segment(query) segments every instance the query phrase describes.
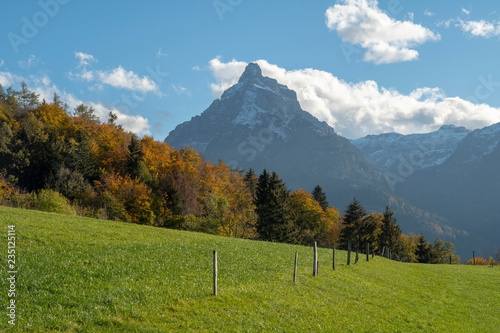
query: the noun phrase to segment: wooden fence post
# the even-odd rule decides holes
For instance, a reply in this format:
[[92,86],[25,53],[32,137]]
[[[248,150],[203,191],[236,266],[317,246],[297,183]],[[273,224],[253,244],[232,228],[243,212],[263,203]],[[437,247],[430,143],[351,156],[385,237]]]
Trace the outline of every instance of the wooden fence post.
[[475,265],[476,264],[475,255],[475,251],[473,251],[473,264]]
[[332,266],[334,272],[335,270],[335,245],[333,248],[333,257]]
[[366,246],[366,261],[369,262],[369,243],[367,243]]
[[356,265],[358,262],[358,253],[359,251],[357,247],[356,251],[355,262]]
[[217,296],[217,277],[218,273],[217,262],[217,251],[214,250],[213,255],[213,290],[214,296]]
[[351,249],[351,240],[349,240],[348,243],[348,250],[347,261],[347,265],[350,265]]
[[293,279],[293,283],[296,283],[297,270],[298,256],[298,251],[296,251],[295,256],[294,272]]
[[314,242],[314,257],[313,261],[314,259],[313,266],[313,276],[317,277],[317,242]]
[[382,255],[380,256],[384,257],[385,253],[385,251],[386,247],[384,246],[383,248]]
[[450,266],[452,263],[452,257],[450,254],[449,260]]

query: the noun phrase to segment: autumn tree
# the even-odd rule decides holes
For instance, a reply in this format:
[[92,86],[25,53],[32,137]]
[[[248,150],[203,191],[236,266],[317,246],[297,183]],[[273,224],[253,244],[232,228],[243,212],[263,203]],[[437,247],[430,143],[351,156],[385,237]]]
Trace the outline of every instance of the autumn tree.
[[451,261],[456,264],[460,263],[460,257],[455,254],[455,249],[454,245],[450,242],[445,242],[438,238],[437,238],[434,243],[430,251],[430,263],[437,264],[442,264],[449,263],[451,256]]
[[319,241],[321,235],[326,231],[326,226],[323,225],[325,212],[323,211],[318,202],[313,199],[311,193],[299,188],[299,189],[290,195],[291,203],[291,208],[294,214],[295,224],[297,233],[296,242],[300,244],[310,244],[315,241]]

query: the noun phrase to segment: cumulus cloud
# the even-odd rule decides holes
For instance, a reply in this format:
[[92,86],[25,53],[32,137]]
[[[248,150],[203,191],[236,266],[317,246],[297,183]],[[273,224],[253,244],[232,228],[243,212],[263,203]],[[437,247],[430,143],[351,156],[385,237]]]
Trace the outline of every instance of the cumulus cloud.
[[443,26],[448,29],[452,24],[456,27],[461,29],[465,33],[473,37],[491,38],[496,36],[500,36],[500,22],[496,21],[488,21],[483,19],[479,20],[462,20],[461,18],[451,19],[441,22],[436,25]]
[[97,71],[97,76],[102,83],[118,88],[124,88],[124,89],[140,91],[145,92],[154,92],[158,90],[156,83],[148,77],[140,77],[132,71],[127,71],[120,66],[110,71]]
[[[354,83],[346,82],[327,72],[313,69],[304,69],[289,71],[276,65],[271,64],[264,60],[256,61],[262,69],[263,75],[274,78],[296,92],[302,108],[335,128],[338,133],[349,138],[354,139],[370,134],[377,134],[389,132],[398,132],[404,134],[429,132],[437,129],[444,124],[452,124],[472,129],[484,127],[500,121],[500,109],[494,108],[484,104],[476,104],[458,97],[448,97],[440,88],[419,88],[408,94],[401,93],[396,90],[380,87],[376,82],[371,80]],[[233,60],[224,64],[218,57],[210,61],[209,66],[216,80],[211,86],[213,94],[219,98],[223,91],[238,81],[239,76],[243,73],[246,63]]]
[[418,52],[411,48],[431,40],[439,40],[441,36],[422,26],[409,21],[399,21],[389,17],[388,15],[378,8],[378,2],[375,0],[344,0],[325,11],[327,27],[331,30],[335,30],[343,41],[354,45],[358,45],[367,50],[363,59],[368,62],[373,62],[376,64],[382,64],[409,61],[418,59]]
[[103,85],[108,85],[117,88],[143,92],[145,93],[152,92],[159,94],[159,88],[155,81],[146,76],[141,77],[132,71],[128,71],[120,66],[112,70],[104,71],[90,68],[92,64],[97,62],[97,59],[92,55],[80,52],[75,52],[75,56],[79,61],[79,65],[76,67],[81,70],[75,73],[71,72],[69,74],[69,78],[82,80],[90,82],[93,81],[98,81],[99,87]]
[[495,22],[490,22],[483,20],[476,21],[470,20],[472,21],[466,21],[458,20],[457,24],[462,30],[464,32],[468,33],[473,36],[476,37],[490,38],[496,36],[500,36],[500,25]]
[[221,57],[219,56],[209,61],[209,67],[213,75],[217,82],[210,85],[212,92],[215,97],[221,96],[223,92],[236,83],[246,67],[247,63],[234,60],[227,63],[221,62]]

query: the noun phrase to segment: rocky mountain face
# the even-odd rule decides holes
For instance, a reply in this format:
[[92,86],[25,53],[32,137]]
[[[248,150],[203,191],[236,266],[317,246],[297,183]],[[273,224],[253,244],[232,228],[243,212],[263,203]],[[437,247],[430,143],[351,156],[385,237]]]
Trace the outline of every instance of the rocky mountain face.
[[223,93],[220,99],[215,100],[202,114],[176,127],[168,136],[165,141],[176,148],[191,146],[199,151],[208,159],[215,163],[220,159],[233,168],[254,169],[258,172],[264,168],[278,172],[291,186],[314,186],[313,182],[306,184],[294,180],[327,177],[340,180],[349,178],[370,181],[375,181],[379,176],[360,151],[350,144],[348,140],[335,134],[334,130],[328,124],[320,121],[301,108],[295,92],[280,84],[274,79],[262,76],[261,69],[257,64],[250,63],[238,83]]
[[221,159],[229,166],[246,170],[253,168],[258,174],[264,169],[277,172],[291,190],[300,187],[310,191],[317,185],[321,185],[328,196],[328,200],[342,211],[354,196],[361,201],[367,210],[381,212],[389,202],[397,215],[399,223],[405,232],[424,233],[430,240],[439,237],[446,240],[453,240],[461,232],[447,225],[447,220],[419,209],[403,199],[395,197],[391,192],[383,174],[370,163],[361,150],[356,147],[347,139],[337,135],[329,125],[320,121],[301,108],[295,92],[280,84],[274,79],[262,76],[260,67],[253,63],[248,65],[237,84],[228,89],[203,112],[190,120],[177,126],[164,141],[176,148],[191,146],[198,150],[207,159],[217,164]]
[[394,133],[389,133],[378,135],[371,135],[355,140],[350,141],[362,151],[372,164],[382,171],[387,171],[396,173],[403,169],[411,168],[415,170],[423,169],[428,167],[440,165],[454,153],[460,143],[471,131],[463,127],[457,127],[453,125],[444,125],[438,130],[430,133],[405,135]]

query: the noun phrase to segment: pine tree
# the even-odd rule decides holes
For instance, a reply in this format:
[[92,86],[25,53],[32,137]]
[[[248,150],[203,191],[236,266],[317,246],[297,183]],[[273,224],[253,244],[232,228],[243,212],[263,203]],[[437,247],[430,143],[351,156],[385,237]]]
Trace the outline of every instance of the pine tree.
[[254,171],[251,167],[248,172],[245,174],[244,179],[243,179],[245,183],[251,194],[252,199],[255,201],[256,197],[258,182],[257,176],[256,176]]
[[350,239],[352,241],[352,245],[354,249],[360,249],[362,245],[363,233],[363,224],[365,219],[366,213],[364,209],[355,197],[351,202],[346,209],[342,222],[343,226],[340,237],[341,245],[345,248],[347,248],[347,244]]
[[131,144],[128,146],[129,152],[127,157],[126,168],[128,173],[132,178],[136,179],[140,179],[147,182],[151,182],[152,178],[143,160],[144,158],[144,154],[142,150],[142,146],[140,141],[134,133],[131,140]]
[[83,104],[79,104],[74,110],[74,115],[75,117],[79,117],[86,120],[86,121],[93,122],[98,122],[100,121],[98,116],[94,114],[96,113],[95,112],[94,108],[86,106]]
[[256,211],[258,216],[256,226],[257,231],[261,239],[269,241],[284,242],[289,242],[293,241],[293,221],[290,215],[290,200],[289,193],[285,185],[274,171],[271,176],[266,170],[259,176],[256,197]]
[[317,185],[314,189],[312,193],[313,198],[318,202],[323,210],[324,211],[326,212],[326,210],[329,206],[329,204],[327,200],[327,197],[320,185]]
[[23,81],[21,84],[21,89],[18,94],[18,101],[20,106],[25,109],[33,108],[37,106],[39,104],[38,99],[39,95],[34,92],[28,89],[28,88],[27,84]]
[[417,259],[419,263],[429,263],[431,259],[431,245],[430,243],[426,241],[425,237],[421,234],[417,237],[417,248],[415,254]]
[[389,206],[386,206],[383,216],[382,223],[381,233],[379,239],[380,244],[379,248],[386,246],[393,251],[397,252],[398,248],[399,240],[401,235],[401,231],[400,227],[396,224],[397,220],[394,216],[394,212],[390,208]]

